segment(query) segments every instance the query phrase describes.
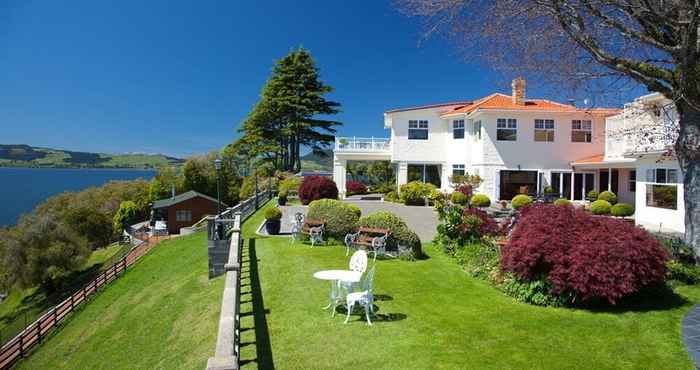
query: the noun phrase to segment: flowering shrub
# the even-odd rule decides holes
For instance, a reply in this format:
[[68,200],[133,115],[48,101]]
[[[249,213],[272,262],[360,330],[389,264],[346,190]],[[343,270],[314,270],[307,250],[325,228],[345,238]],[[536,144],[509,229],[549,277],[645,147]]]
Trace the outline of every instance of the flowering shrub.
[[469,208],[464,210],[462,232],[465,237],[472,239],[477,239],[486,236],[494,236],[498,234],[500,229],[498,223],[484,211],[476,208]]
[[473,188],[471,185],[467,184],[460,184],[455,190],[455,192],[459,192],[464,194],[467,198],[470,198],[472,196],[473,192]]
[[644,288],[664,281],[668,253],[654,237],[644,230],[622,220],[593,216],[583,210],[544,204],[539,204],[522,210],[518,223],[512,233],[510,241],[502,250],[501,268],[522,281],[533,281],[542,278],[551,286],[550,293],[556,296],[577,297],[582,301],[593,301],[602,300],[613,304],[620,299]]
[[319,176],[312,176],[304,178],[299,188],[299,197],[303,205],[306,205],[315,200],[322,199],[338,199],[338,190],[336,184],[331,180],[325,177]]
[[362,182],[356,181],[350,181],[346,183],[346,187],[347,193],[348,195],[357,194],[366,194],[367,192],[367,188]]

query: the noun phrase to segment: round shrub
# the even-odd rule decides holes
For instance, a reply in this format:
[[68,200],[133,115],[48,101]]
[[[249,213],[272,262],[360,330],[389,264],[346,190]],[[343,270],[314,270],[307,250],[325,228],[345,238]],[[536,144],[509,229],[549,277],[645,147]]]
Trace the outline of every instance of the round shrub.
[[490,198],[487,195],[483,194],[475,194],[471,199],[471,204],[476,207],[486,207],[490,206],[491,202]]
[[321,176],[310,176],[304,178],[299,189],[299,197],[302,204],[306,205],[315,200],[324,199],[338,199],[338,190],[336,184],[328,178]]
[[599,192],[595,190],[592,190],[587,193],[587,197],[588,199],[592,199],[597,200],[599,195]]
[[610,212],[612,216],[621,217],[626,217],[631,216],[634,214],[635,210],[633,206],[629,204],[625,203],[619,203],[612,206]]
[[556,296],[567,297],[578,302],[606,301],[612,304],[640,290],[663,282],[666,274],[666,262],[668,254],[659,241],[646,231],[623,220],[605,217],[595,217],[583,210],[570,207],[559,207],[548,204],[540,204],[524,209],[507,245],[502,248],[501,266],[504,271],[513,273],[516,277],[524,281],[543,279],[552,285],[550,293]]
[[294,176],[286,178],[279,183],[279,191],[282,192],[287,192],[287,193],[291,191],[296,192],[298,192],[303,179],[302,177]]
[[464,193],[457,191],[456,191],[451,194],[450,198],[451,202],[457,204],[461,205],[465,205],[469,202],[469,198]]
[[266,210],[265,211],[264,215],[266,220],[274,220],[272,221],[280,220],[282,217],[282,213],[279,209],[275,207],[271,207]]
[[395,191],[390,191],[384,196],[384,200],[390,202],[398,203],[400,202],[400,198],[399,197]]
[[487,236],[496,236],[499,232],[499,224],[483,210],[474,208],[466,208],[463,213],[462,226],[461,224],[463,237],[468,240],[478,239]]
[[420,182],[418,181],[414,181],[403,185],[400,188],[400,197],[402,202],[407,205],[425,205],[425,197],[429,196],[432,191],[436,189],[436,188],[433,184]]
[[350,203],[345,203],[357,216],[358,218],[361,217],[361,210],[357,205]]
[[309,205],[307,215],[307,219],[325,221],[325,234],[342,241],[346,234],[353,232],[356,228],[359,217],[359,209],[344,202],[332,199],[321,199],[313,201]]
[[558,192],[554,189],[554,188],[550,186],[546,186],[544,189],[544,193],[547,194],[554,194]]
[[591,205],[590,209],[593,214],[598,215],[605,215],[610,214],[612,205],[607,201],[603,200],[595,200]]
[[348,195],[359,194],[366,194],[367,192],[367,188],[362,182],[356,181],[350,181],[346,183],[346,190]]
[[554,205],[557,206],[569,206],[571,205],[571,201],[570,200],[563,198],[561,198],[554,201]]
[[513,208],[517,210],[525,206],[532,204],[533,201],[531,197],[527,195],[522,194],[518,194],[520,195],[517,195],[513,198],[511,203]]
[[387,250],[398,250],[398,245],[409,247],[412,252],[414,258],[419,258],[423,256],[420,240],[416,233],[409,229],[405,222],[398,216],[390,212],[380,211],[360,218],[358,223],[359,227],[380,228],[390,229],[391,233],[387,241]]
[[610,191],[603,191],[598,195],[597,200],[604,200],[608,202],[612,205],[616,204],[617,202],[617,195]]

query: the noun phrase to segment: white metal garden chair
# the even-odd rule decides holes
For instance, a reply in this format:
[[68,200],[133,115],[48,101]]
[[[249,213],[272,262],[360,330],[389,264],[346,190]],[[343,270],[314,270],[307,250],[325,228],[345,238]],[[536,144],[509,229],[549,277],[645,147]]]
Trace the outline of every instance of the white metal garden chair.
[[292,236],[290,240],[291,243],[295,243],[301,239],[302,232],[304,221],[304,216],[302,212],[297,212],[292,216],[291,216],[290,220],[292,224],[291,234]]
[[367,252],[363,250],[359,250],[354,252],[350,259],[349,264],[349,270],[363,273],[367,270],[368,259]]
[[363,281],[362,286],[362,291],[349,293],[346,298],[347,308],[347,315],[344,323],[347,324],[355,304],[359,304],[364,307],[367,324],[371,326],[370,314],[374,314],[373,301],[374,297],[373,296],[374,281],[375,267],[372,267]]

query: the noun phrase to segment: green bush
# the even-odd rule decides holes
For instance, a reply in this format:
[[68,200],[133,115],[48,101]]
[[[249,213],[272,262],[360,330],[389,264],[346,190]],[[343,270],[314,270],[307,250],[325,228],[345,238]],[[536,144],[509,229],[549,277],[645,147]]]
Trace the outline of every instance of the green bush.
[[697,284],[700,280],[700,268],[696,266],[692,265],[687,265],[675,260],[671,260],[667,263],[668,279],[679,281],[686,284]]
[[554,201],[554,205],[559,206],[567,206],[571,205],[571,201],[568,201],[570,200],[563,198],[561,198]]
[[414,258],[419,258],[423,256],[420,240],[416,233],[409,229],[405,222],[398,216],[390,212],[380,211],[360,218],[358,224],[360,227],[379,228],[389,229],[391,234],[387,242],[387,248],[393,250],[398,250],[398,245],[409,247],[412,252]]
[[418,181],[414,181],[403,185],[400,188],[400,198],[403,203],[407,205],[425,205],[425,198],[429,196],[432,190],[435,190],[436,188],[433,184],[420,182]]
[[513,198],[511,203],[513,208],[517,210],[525,206],[532,204],[533,201],[531,197],[527,195],[522,194],[518,194],[520,195],[517,195]]
[[610,214],[611,208],[612,207],[610,203],[604,200],[595,200],[591,205],[591,212],[596,215],[605,215]]
[[313,201],[309,204],[307,216],[308,219],[325,221],[325,234],[341,241],[347,234],[355,231],[359,217],[356,209],[344,202],[332,199],[322,199]]
[[291,191],[298,192],[300,186],[303,178],[301,177],[295,176],[294,176],[286,178],[279,183],[279,189],[277,189],[281,192],[285,192],[289,193]]
[[385,194],[384,199],[384,200],[389,202],[400,203],[401,201],[398,195],[395,191],[390,191],[390,192]]
[[548,186],[544,188],[544,193],[547,194],[553,194],[557,192],[553,187],[549,186]]
[[490,198],[486,195],[484,194],[475,194],[471,199],[471,204],[476,207],[486,207],[490,206],[491,202]]
[[634,207],[632,205],[625,203],[617,203],[611,207],[611,215],[618,217],[627,217],[633,215],[635,211]]
[[266,209],[264,215],[266,220],[280,220],[282,217],[282,212],[276,207],[273,207]]
[[474,277],[486,280],[490,280],[492,273],[499,271],[500,261],[500,253],[499,248],[492,243],[486,242],[479,242],[468,244],[454,251],[454,255],[460,265],[470,274]]
[[358,219],[361,217],[361,210],[357,205],[349,203],[346,203],[347,206],[357,215]]
[[552,306],[557,307],[564,306],[574,300],[568,295],[564,294],[557,296],[551,294],[552,284],[543,277],[526,281],[520,279],[509,273],[505,277],[500,285],[500,287],[504,293],[519,301],[526,303],[543,306]]
[[451,194],[450,198],[451,202],[457,204],[461,205],[465,205],[469,202],[469,198],[464,193],[457,191],[456,191]]
[[595,190],[592,190],[587,193],[587,198],[594,199],[598,200],[599,192]]
[[617,202],[617,197],[613,192],[609,191],[603,191],[598,195],[597,200],[604,200],[608,202],[612,205],[616,204]]

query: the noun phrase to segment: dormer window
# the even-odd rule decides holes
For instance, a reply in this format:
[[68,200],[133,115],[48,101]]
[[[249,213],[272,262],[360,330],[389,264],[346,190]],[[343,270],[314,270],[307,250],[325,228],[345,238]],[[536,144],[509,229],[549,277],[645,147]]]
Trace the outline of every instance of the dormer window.
[[453,127],[453,139],[463,139],[464,137],[465,132],[464,125],[464,121],[465,120],[462,119],[458,120],[454,120],[452,121]]
[[428,140],[428,120],[409,120],[409,124],[408,137],[409,140]]

